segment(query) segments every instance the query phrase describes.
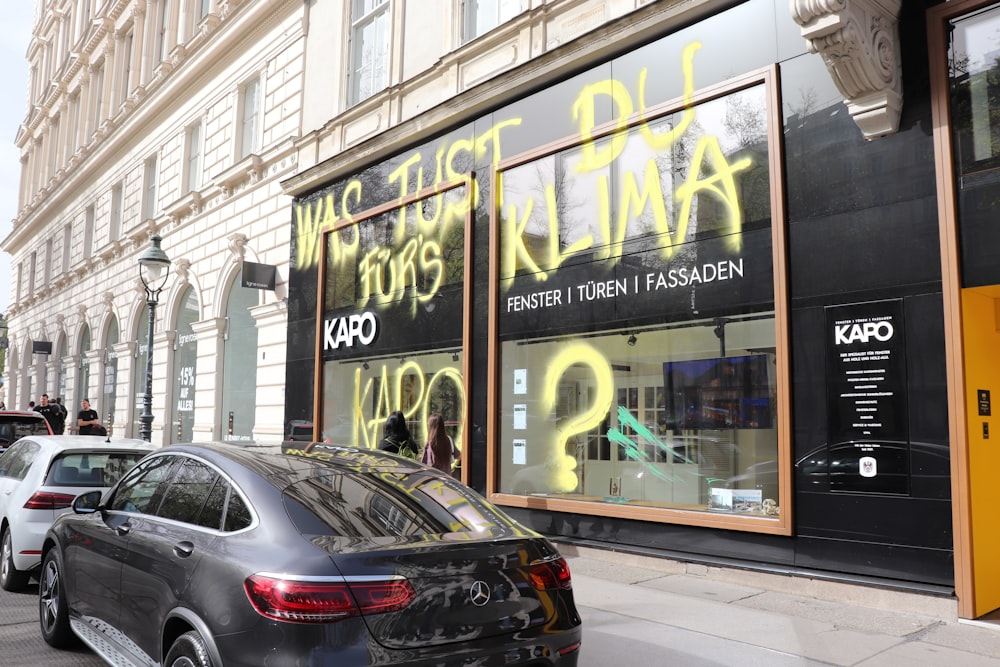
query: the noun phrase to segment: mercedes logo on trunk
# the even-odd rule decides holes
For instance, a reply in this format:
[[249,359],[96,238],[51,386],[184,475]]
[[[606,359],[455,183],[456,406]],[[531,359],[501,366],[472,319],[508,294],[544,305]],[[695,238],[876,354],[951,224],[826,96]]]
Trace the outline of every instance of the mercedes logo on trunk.
[[477,580],[472,585],[470,589],[470,596],[472,603],[476,606],[484,606],[490,601],[490,590],[487,584],[481,580]]

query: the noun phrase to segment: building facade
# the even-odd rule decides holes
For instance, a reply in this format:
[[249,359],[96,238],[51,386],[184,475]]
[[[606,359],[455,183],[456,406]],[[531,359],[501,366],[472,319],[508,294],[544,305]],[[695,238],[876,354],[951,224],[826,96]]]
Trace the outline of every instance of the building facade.
[[136,260],[156,233],[173,264],[156,313],[153,362],[153,440],[162,444],[207,439],[280,440],[284,377],[286,280],[279,278],[272,289],[243,288],[246,263],[273,266],[282,277],[289,261],[288,199],[278,181],[294,173],[296,154],[290,141],[300,133],[304,46],[301,4],[290,2],[236,2],[225,0],[38,0],[28,57],[30,73],[26,118],[16,134],[22,162],[19,212],[2,246],[12,257],[9,369],[6,402],[21,409],[44,392],[64,399],[73,417],[84,397],[117,435],[138,437],[146,377],[148,307]]
[[996,45],[985,35],[997,25],[991,2],[750,0],[746,2],[450,2],[423,4],[386,2],[311,3],[306,47],[305,118],[296,175],[284,182],[293,202],[286,421],[311,425],[318,439],[373,448],[387,414],[401,409],[419,440],[429,414],[442,413],[463,453],[463,478],[524,522],[550,535],[587,544],[955,595],[961,616],[976,617],[1000,606],[989,474],[990,391],[995,365],[995,234],[987,223]]
[[[9,405],[38,394],[111,396],[115,423],[136,432],[145,303],[135,263],[154,232],[174,262],[154,340],[154,437],[161,443],[212,438],[268,442],[305,432],[337,444],[376,447],[387,415],[400,409],[418,441],[431,414],[442,414],[462,453],[462,479],[525,523],[553,536],[594,546],[954,595],[961,616],[973,619],[1000,607],[1000,563],[992,489],[991,391],[998,372],[996,234],[991,223],[999,3],[880,0],[315,0],[308,2],[40,2],[28,114],[18,136],[24,163],[21,212],[3,246],[13,257]],[[247,261],[276,269],[275,289],[239,287]],[[52,343],[51,355],[33,353],[37,342]]]

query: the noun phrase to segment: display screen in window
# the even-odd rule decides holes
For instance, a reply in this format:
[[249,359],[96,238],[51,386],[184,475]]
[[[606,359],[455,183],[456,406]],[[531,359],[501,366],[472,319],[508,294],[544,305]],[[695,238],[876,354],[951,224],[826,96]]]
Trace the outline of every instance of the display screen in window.
[[768,370],[773,367],[766,355],[748,355],[744,356],[665,362],[664,367],[664,384],[669,402],[666,419],[681,429],[758,428],[771,428],[773,423]]

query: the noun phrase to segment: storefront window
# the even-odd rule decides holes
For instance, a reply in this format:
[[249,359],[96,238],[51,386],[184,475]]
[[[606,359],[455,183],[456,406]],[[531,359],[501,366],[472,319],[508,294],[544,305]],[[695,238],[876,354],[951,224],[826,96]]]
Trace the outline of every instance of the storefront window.
[[774,283],[768,92],[762,81],[703,98],[693,94],[684,106],[637,113],[625,123],[601,127],[554,145],[550,153],[509,159],[500,164],[497,222],[499,233],[497,268],[499,353],[497,414],[498,492],[635,506],[775,517],[779,509],[777,330]]
[[962,283],[964,287],[977,287],[997,284],[1000,280],[1000,270],[994,253],[999,237],[996,222],[996,202],[1000,194],[1000,182],[996,176],[1000,161],[1000,29],[1000,7],[995,6],[950,21],[949,65],[954,158],[957,181],[957,198],[960,217]]
[[434,412],[442,414],[457,445],[462,447],[466,405],[466,395],[462,371],[466,231],[470,209],[468,185],[455,183],[427,196],[416,196],[402,206],[370,217],[355,216],[361,221],[326,234],[325,308],[322,345],[324,410],[321,437],[327,442],[377,448],[387,416],[396,410],[404,413],[413,439],[421,445],[425,440],[427,417]]
[[240,274],[236,273],[230,283],[226,314],[226,333],[224,337],[224,365],[222,395],[222,406],[220,431],[224,441],[249,441],[253,439],[256,409],[257,368],[256,364],[258,336],[256,324],[249,309],[259,304],[258,290],[241,287],[239,282]]
[[173,373],[171,416],[169,421],[171,432],[164,442],[184,443],[192,441],[193,433],[197,348],[197,337],[193,330],[193,323],[198,321],[200,312],[197,296],[192,287],[188,286],[181,300],[181,307],[177,317],[175,347],[173,362]]

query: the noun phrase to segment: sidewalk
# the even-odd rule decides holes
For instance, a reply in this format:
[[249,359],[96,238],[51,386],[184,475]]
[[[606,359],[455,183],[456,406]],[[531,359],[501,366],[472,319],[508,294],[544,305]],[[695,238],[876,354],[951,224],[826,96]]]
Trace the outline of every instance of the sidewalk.
[[[872,667],[925,666],[979,667],[1000,665],[1000,623],[959,620],[954,599],[780,575],[709,566],[556,543],[570,565],[576,602],[584,617],[584,656],[588,645],[588,615],[605,618],[609,613],[635,620],[646,631],[673,638],[697,637],[699,645],[688,654],[680,647],[680,655],[699,655],[709,639],[726,646],[730,656],[742,655],[739,664],[761,664],[760,656],[774,655],[775,664],[822,664]],[[727,658],[710,664],[735,664]]]

